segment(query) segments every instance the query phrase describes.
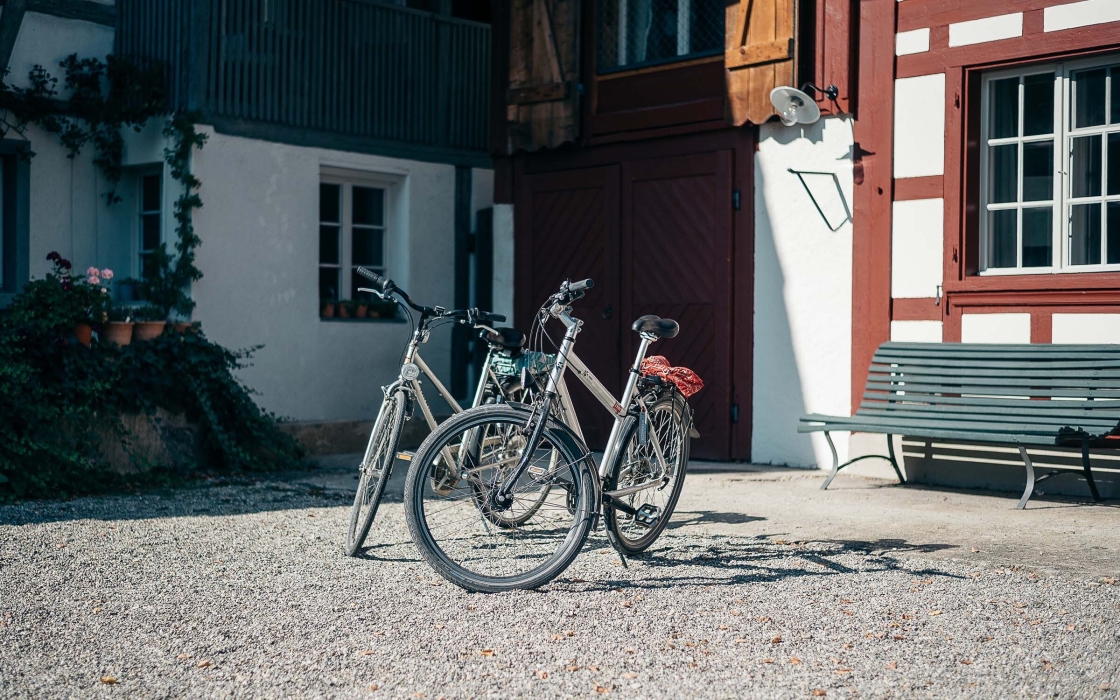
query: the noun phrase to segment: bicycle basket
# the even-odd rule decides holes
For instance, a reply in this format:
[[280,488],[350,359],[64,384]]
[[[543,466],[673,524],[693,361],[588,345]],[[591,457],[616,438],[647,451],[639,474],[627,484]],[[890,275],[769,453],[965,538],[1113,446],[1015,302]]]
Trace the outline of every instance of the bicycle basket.
[[524,351],[516,358],[511,358],[503,354],[495,354],[492,359],[491,368],[497,376],[514,377],[520,377],[523,369],[527,369],[534,376],[543,376],[549,374],[555,363],[555,355],[532,351]]

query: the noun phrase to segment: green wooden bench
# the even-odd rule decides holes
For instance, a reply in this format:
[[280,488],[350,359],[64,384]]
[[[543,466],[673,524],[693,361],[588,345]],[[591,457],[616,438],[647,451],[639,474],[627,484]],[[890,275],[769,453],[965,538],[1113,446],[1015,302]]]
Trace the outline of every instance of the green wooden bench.
[[[1007,345],[887,342],[876,350],[858,411],[851,417],[811,414],[801,417],[798,432],[824,432],[832,453],[832,470],[821,489],[827,488],[841,468],[862,459],[877,457],[889,460],[901,483],[906,483],[896,459],[891,436],[897,435],[934,440],[974,442],[1018,446],[1026,471],[1027,485],[1017,508],[1024,508],[1039,481],[1070,471],[1054,471],[1037,478],[1026,447],[1080,447],[1084,475],[1095,500],[1101,500],[1090,468],[1089,447],[1120,447],[1120,426],[1120,345]],[[864,455],[840,464],[831,435],[833,431],[881,433],[888,436],[888,456]]]

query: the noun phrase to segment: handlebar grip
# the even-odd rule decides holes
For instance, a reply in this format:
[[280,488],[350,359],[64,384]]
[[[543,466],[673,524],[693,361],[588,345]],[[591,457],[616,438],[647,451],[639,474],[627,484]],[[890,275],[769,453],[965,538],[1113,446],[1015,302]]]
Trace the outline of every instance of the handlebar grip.
[[358,274],[372,282],[376,287],[383,291],[387,288],[387,284],[391,281],[359,265],[355,270]]
[[589,278],[581,281],[570,283],[568,287],[568,292],[580,292],[593,287],[594,283],[592,279]]

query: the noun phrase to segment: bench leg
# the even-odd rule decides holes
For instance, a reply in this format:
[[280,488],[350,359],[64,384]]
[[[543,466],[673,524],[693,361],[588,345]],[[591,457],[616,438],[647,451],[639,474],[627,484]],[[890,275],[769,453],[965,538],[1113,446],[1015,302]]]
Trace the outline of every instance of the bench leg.
[[1025,447],[1019,444],[1019,450],[1025,466],[1027,479],[1026,486],[1022,497],[1016,509],[1025,509],[1028,501],[1034,491],[1035,483],[1035,474],[1032,463]]
[[1082,450],[1082,454],[1083,468],[1087,482],[1094,500],[1098,502],[1102,500],[1100,496],[1091,472],[1088,440],[1083,439],[1081,444]]
[[821,490],[827,490],[828,487],[840,470],[840,465],[838,459],[838,454],[835,446],[829,431],[824,431],[824,436],[825,436],[831,451],[832,459],[832,467],[829,475],[821,486]]
[[898,477],[900,484],[905,484],[906,480],[903,475],[897,462],[893,445],[893,435],[887,434],[887,443],[889,458],[891,464]]

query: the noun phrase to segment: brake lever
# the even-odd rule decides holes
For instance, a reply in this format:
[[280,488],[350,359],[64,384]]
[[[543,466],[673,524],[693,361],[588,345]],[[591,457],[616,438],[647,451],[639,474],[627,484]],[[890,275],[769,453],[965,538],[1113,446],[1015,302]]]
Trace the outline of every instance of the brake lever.
[[385,301],[389,300],[387,294],[381,292],[375,289],[359,287],[356,291],[361,292],[370,293],[375,295]]

